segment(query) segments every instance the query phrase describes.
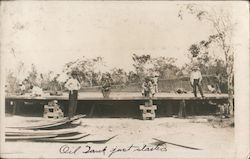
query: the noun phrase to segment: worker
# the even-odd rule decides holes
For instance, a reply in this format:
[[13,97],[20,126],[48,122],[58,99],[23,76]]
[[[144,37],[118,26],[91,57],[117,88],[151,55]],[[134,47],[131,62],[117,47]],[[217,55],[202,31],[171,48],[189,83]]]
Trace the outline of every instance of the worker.
[[77,108],[77,104],[78,92],[80,88],[80,84],[78,80],[77,79],[77,74],[74,70],[71,74],[71,76],[66,83],[65,86],[69,91],[69,105],[68,114],[69,118],[73,117],[75,115]]
[[152,80],[153,88],[155,93],[158,93],[159,89],[158,91],[158,80],[159,76],[156,72],[151,79]]
[[217,93],[217,91],[214,85],[207,85],[207,87],[210,93]]
[[24,84],[24,82],[20,82],[19,85],[19,87],[20,95],[24,95],[26,90],[26,88]]
[[149,77],[146,77],[145,80],[142,85],[142,95],[146,97],[150,97],[154,96],[155,92],[154,87]]
[[37,86],[32,85],[30,86],[31,92],[31,96],[36,97],[43,96],[44,94],[43,90],[41,90],[43,89]]
[[201,73],[198,67],[196,66],[194,66],[192,71],[190,77],[191,86],[193,87],[193,92],[195,97],[197,97],[197,92],[196,88],[197,86],[199,90],[202,98],[204,98],[204,97],[201,85],[202,77]]
[[103,74],[101,80],[101,90],[104,98],[108,98],[110,96],[111,90],[111,78],[109,74],[107,73],[105,74]]
[[222,75],[218,72],[216,72],[216,85],[215,83],[216,91],[217,93],[221,94],[221,89],[222,79]]

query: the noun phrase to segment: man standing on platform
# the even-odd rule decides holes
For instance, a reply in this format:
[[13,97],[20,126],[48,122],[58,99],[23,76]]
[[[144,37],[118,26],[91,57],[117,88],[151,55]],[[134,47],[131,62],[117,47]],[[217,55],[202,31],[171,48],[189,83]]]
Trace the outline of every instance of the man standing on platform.
[[104,98],[109,98],[111,91],[111,79],[110,74],[106,73],[107,74],[103,74],[101,80],[101,90]]
[[158,87],[158,81],[159,75],[156,73],[154,73],[153,77],[150,79],[152,79],[152,83],[154,88],[154,92],[157,93],[159,92]]
[[77,74],[76,72],[72,72],[71,75],[72,77],[66,82],[65,86],[69,91],[69,105],[68,114],[69,118],[73,117],[75,115],[77,107],[78,90],[80,89],[80,84],[77,79]]
[[145,80],[142,85],[142,94],[145,98],[146,97],[152,98],[154,96],[155,92],[154,87],[151,81],[150,77],[146,77]]
[[201,85],[202,77],[201,72],[200,72],[198,67],[196,66],[195,65],[191,73],[190,78],[191,85],[193,88],[193,92],[195,97],[197,97],[197,92],[196,88],[197,86],[199,90],[202,98],[204,98],[204,97]]

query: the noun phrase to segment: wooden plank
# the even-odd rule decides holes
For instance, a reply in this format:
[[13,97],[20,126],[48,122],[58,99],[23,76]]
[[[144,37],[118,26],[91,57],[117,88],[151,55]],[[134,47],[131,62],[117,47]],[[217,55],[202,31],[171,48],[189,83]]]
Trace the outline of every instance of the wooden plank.
[[141,115],[144,117],[155,117],[155,113],[146,113]]
[[71,136],[67,137],[69,136],[65,137],[56,137],[52,139],[63,140],[78,140],[90,135],[91,134],[85,134],[87,133],[83,134],[80,134]]
[[39,136],[8,136],[4,139],[7,141],[11,141],[24,140],[39,139],[52,138],[58,136],[56,135],[43,135]]
[[[65,143],[91,143],[89,142],[94,143],[105,143],[117,136],[117,135],[110,137],[100,137],[98,138],[97,136],[89,135],[88,136],[81,138],[83,139],[75,140],[70,140],[60,139],[60,140],[52,138],[50,139],[45,139],[47,138],[41,139],[35,139],[32,141],[43,142],[50,142]],[[92,137],[89,137],[90,136]]]
[[[80,93],[79,94],[78,101],[85,100],[138,100],[147,101],[148,99],[149,98],[142,97],[140,93],[136,93],[128,92],[124,93],[118,92],[113,93],[108,99],[102,97],[100,92],[86,92],[82,92]],[[193,97],[193,94],[181,94],[163,93],[158,93],[151,99],[156,100],[183,100],[181,99],[190,100],[198,100],[217,99],[228,99],[228,95],[226,94],[219,94],[221,95],[215,94],[206,94],[206,98],[205,99]],[[65,96],[51,96],[37,97],[21,96],[13,95],[9,95],[4,98],[6,99],[12,100],[16,100],[20,99],[29,101],[30,100],[68,100],[68,96],[64,95]]]
[[157,110],[157,106],[156,105],[148,106],[140,105],[140,110]]
[[10,128],[25,129],[33,129],[31,130],[38,129],[44,129],[56,127],[64,125],[73,121],[77,120],[86,116],[87,115],[77,115],[71,118],[72,119],[66,118],[62,119],[61,121],[50,124],[45,125],[41,125],[26,127],[8,127],[6,128]]
[[195,150],[202,150],[202,149],[194,147],[188,146],[183,145],[170,142],[165,141],[160,139],[152,138],[155,140],[163,144],[167,143],[168,144],[176,146],[185,148]]
[[79,129],[73,128],[75,129],[70,129],[48,130],[14,130],[16,129],[12,130],[8,129],[7,130],[5,133],[6,136],[28,136],[33,135],[33,136],[37,135],[35,136],[46,135],[58,135],[56,136],[65,135],[75,134],[79,134],[81,133],[77,130]]

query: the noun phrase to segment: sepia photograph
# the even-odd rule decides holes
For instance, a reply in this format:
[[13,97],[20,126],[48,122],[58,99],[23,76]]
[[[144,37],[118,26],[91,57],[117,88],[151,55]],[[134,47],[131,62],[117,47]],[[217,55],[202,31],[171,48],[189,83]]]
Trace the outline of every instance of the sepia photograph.
[[249,158],[249,50],[249,3],[245,1],[58,1],[0,1],[0,16],[1,104],[1,137],[0,158],[245,158]]

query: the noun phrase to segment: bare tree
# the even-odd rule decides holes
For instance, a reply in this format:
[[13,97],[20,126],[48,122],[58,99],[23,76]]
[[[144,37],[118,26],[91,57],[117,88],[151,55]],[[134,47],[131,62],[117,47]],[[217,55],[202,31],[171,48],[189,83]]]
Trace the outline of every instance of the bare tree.
[[225,9],[219,8],[221,9],[216,9],[216,6],[208,8],[200,5],[193,4],[189,4],[187,5],[183,5],[181,6],[179,11],[178,16],[182,20],[184,16],[184,12],[195,16],[199,21],[203,21],[204,20],[212,24],[215,34],[209,36],[207,41],[203,44],[205,44],[209,45],[210,43],[214,43],[221,48],[222,52],[224,53],[226,64],[228,79],[228,93],[229,99],[228,97],[229,107],[229,112],[232,116],[233,114],[233,103],[234,85],[233,81],[234,75],[233,71],[234,55],[234,50],[232,42],[232,38],[234,27],[231,16]]

